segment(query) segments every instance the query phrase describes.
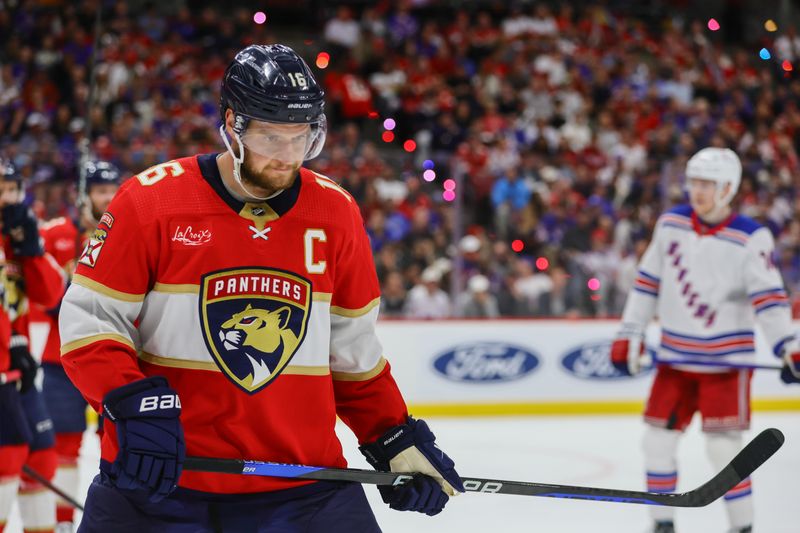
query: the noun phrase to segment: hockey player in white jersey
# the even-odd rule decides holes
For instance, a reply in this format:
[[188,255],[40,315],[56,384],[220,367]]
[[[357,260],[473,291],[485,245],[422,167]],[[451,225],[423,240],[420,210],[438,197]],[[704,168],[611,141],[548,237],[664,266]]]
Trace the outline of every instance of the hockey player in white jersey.
[[[750,427],[750,370],[681,364],[688,359],[729,364],[746,362],[754,356],[754,325],[758,323],[775,354],[786,361],[782,377],[787,383],[800,381],[800,346],[792,328],[789,304],[781,277],[773,259],[774,242],[769,230],[747,217],[734,213],[729,205],[738,190],[742,168],[738,157],[732,150],[712,147],[702,149],[687,162],[686,175],[690,205],[678,206],[660,216],[651,242],[639,265],[638,276],[624,308],[621,331],[612,345],[611,357],[615,367],[629,375],[640,371],[646,326],[657,314],[662,328],[658,359],[669,364],[659,364],[644,414],[646,425],[644,441],[648,491],[675,492],[677,481],[676,451],[678,440],[697,410],[701,413],[708,454],[716,470],[720,470],[742,447],[742,431]],[[752,531],[753,513],[750,481],[748,477],[724,496],[732,532]],[[674,532],[672,507],[652,507],[655,533]]]

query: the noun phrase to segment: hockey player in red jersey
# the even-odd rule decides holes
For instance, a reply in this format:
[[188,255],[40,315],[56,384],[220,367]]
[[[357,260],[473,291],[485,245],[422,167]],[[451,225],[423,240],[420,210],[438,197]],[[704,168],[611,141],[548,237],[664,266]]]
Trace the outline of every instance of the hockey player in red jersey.
[[369,244],[356,201],[334,181],[300,166],[321,151],[325,138],[324,94],[304,60],[284,45],[251,45],[239,52],[224,74],[221,92],[222,137],[228,151],[173,160],[140,172],[121,187],[84,251],[60,311],[63,367],[85,398],[105,416],[100,472],[90,487],[80,531],[208,531],[221,524],[233,531],[380,531],[360,485],[250,477],[181,471],[185,455],[263,460],[340,467],[346,464],[334,428],[338,416],[354,431],[369,462],[378,469],[421,472],[410,485],[381,488],[382,497],[392,508],[436,514],[463,485],[450,459],[438,449],[425,422],[410,418],[374,330],[380,295]]
[[[31,310],[33,320],[48,326],[47,337],[42,356],[42,365],[44,377],[42,393],[55,430],[55,445],[58,456],[58,466],[54,483],[73,498],[77,497],[79,477],[78,460],[82,439],[86,426],[85,414],[87,403],[66,375],[61,365],[60,348],[61,343],[58,331],[58,314],[60,305],[50,308],[34,305]],[[64,216],[43,223],[40,228],[44,243],[45,251],[55,259],[68,277],[72,275],[78,255],[88,242],[119,187],[120,173],[116,166],[104,161],[89,161],[85,167],[87,200],[81,211],[77,224]],[[61,531],[70,531],[75,509],[67,501],[57,498],[57,520]]]
[[[644,443],[648,490],[659,492],[675,492],[678,475],[676,457],[678,440],[697,410],[701,413],[708,455],[718,471],[742,448],[742,431],[750,427],[750,370],[735,368],[754,358],[754,325],[758,323],[775,354],[786,362],[781,378],[788,383],[800,381],[800,345],[793,330],[788,302],[781,277],[773,261],[773,239],[770,231],[749,218],[732,211],[729,204],[739,188],[742,168],[738,157],[732,150],[712,147],[702,149],[687,162],[686,173],[690,204],[674,208],[660,217],[652,240],[639,265],[639,275],[624,307],[622,331],[611,347],[612,364],[627,375],[639,372],[644,348],[644,330],[656,313],[661,325],[660,361],[645,412],[646,429]],[[724,496],[732,532],[743,533],[752,531],[753,515],[750,478],[745,479]],[[674,532],[673,507],[652,507],[656,533]]]
[[12,504],[17,495],[24,531],[53,532],[55,525],[55,496],[34,479],[22,473],[23,465],[27,465],[48,480],[52,480],[55,473],[56,461],[52,423],[46,411],[42,397],[34,382],[38,366],[28,350],[29,306],[34,303],[49,306],[56,305],[64,290],[64,278],[54,259],[44,252],[38,229],[38,222],[28,207],[22,203],[24,196],[20,178],[9,163],[0,161],[0,208],[2,212],[2,248],[0,252],[0,286],[2,305],[0,312],[0,371],[14,368],[21,371],[21,382],[0,385],[0,531],[8,516]]

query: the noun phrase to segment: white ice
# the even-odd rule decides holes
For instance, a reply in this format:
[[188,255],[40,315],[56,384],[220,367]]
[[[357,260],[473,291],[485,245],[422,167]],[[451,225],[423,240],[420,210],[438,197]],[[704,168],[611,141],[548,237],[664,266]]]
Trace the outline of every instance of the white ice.
[[[636,490],[644,490],[643,460],[640,445],[643,428],[640,418],[632,416],[570,417],[436,418],[427,419],[440,445],[456,462],[459,472],[464,476]],[[466,494],[451,500],[443,513],[435,517],[392,511],[382,503],[375,487],[366,486],[367,495],[385,533],[416,533],[479,532],[506,533],[527,532],[550,533],[645,533],[650,523],[646,507],[640,505],[487,494]],[[800,490],[800,413],[777,413],[755,412],[753,428],[746,435],[748,440],[763,428],[776,427],[786,434],[786,445],[754,474],[755,530],[759,533],[795,533],[800,530],[795,507]],[[713,475],[696,420],[682,440],[679,450],[679,492],[694,488]],[[676,528],[680,533],[713,533],[726,531],[727,525],[722,500],[702,509],[677,509]],[[84,492],[95,472],[99,453],[96,437],[90,433],[84,441],[81,462],[81,482]],[[355,439],[343,425],[339,431],[350,466],[368,468],[357,450]],[[7,533],[22,532],[16,509],[6,529]]]

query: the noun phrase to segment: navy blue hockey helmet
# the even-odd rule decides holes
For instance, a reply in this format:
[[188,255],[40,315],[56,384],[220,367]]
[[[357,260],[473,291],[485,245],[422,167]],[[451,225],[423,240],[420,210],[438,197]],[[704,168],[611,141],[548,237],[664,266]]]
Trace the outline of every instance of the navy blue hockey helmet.
[[105,161],[88,161],[86,164],[86,186],[89,191],[92,186],[105,184],[120,185],[121,174],[118,168],[114,165]]
[[0,180],[5,181],[13,181],[20,182],[22,181],[22,177],[17,171],[13,163],[9,160],[4,158],[0,158]]
[[277,44],[267,45],[250,45],[239,52],[226,70],[222,80],[220,100],[220,113],[224,126],[226,110],[231,109],[234,114],[234,134],[242,136],[251,120],[287,124],[310,124],[303,160],[312,159],[320,153],[325,141],[327,126],[324,111],[324,92],[305,61],[288,46]]

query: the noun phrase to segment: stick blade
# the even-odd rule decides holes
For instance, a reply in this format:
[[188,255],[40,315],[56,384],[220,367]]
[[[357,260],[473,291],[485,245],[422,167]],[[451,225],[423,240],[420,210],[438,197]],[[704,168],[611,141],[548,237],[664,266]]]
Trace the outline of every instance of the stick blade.
[[749,443],[745,447],[730,463],[733,468],[741,479],[746,478],[777,452],[785,442],[785,438],[782,432],[775,428],[767,428],[758,435]]
[[700,507],[705,506],[720,498],[749,476],[766,461],[780,449],[784,442],[784,436],[778,429],[770,428],[763,431],[748,443],[732,460],[726,467],[713,478],[693,491],[678,496],[681,506],[692,507]]

